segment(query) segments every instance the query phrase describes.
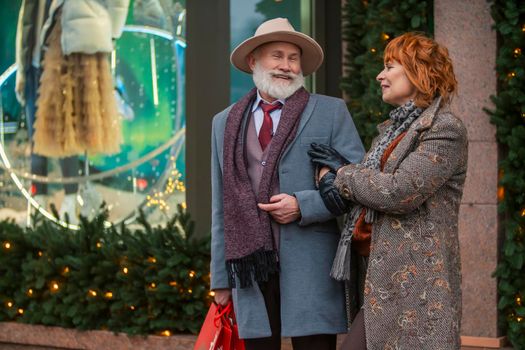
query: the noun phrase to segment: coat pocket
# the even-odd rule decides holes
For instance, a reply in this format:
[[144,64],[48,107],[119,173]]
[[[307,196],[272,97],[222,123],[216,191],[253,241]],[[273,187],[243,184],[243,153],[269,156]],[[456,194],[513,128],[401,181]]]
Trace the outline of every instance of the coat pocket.
[[324,144],[329,144],[329,137],[327,136],[302,136],[304,137],[300,137],[300,145],[304,147],[309,147],[311,143]]

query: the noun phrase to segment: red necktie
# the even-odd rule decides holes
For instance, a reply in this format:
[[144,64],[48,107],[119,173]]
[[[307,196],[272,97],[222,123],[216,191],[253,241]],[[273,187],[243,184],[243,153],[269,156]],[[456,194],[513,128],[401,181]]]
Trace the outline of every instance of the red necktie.
[[273,123],[270,114],[274,110],[282,108],[282,104],[280,103],[272,104],[268,104],[261,101],[260,104],[264,114],[263,121],[259,134],[258,138],[263,152],[267,146],[270,142],[272,138],[273,132]]

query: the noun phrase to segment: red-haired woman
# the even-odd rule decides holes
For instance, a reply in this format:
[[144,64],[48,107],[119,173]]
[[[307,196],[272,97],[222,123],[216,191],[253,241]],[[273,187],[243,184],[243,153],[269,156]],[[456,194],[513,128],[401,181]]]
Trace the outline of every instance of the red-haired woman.
[[467,166],[467,134],[463,123],[449,111],[448,106],[457,85],[448,50],[431,39],[418,33],[407,33],[392,40],[385,49],[384,68],[376,78],[381,85],[383,101],[396,107],[389,115],[389,119],[378,126],[379,133],[361,164],[349,164],[336,150],[324,145],[313,144],[309,153],[314,163],[323,167],[319,186],[325,205],[336,213],[348,206],[349,210],[332,271],[333,278],[348,281],[352,321],[349,335],[345,338],[344,349],[460,349],[459,332],[461,313],[460,255],[458,237],[458,215]]

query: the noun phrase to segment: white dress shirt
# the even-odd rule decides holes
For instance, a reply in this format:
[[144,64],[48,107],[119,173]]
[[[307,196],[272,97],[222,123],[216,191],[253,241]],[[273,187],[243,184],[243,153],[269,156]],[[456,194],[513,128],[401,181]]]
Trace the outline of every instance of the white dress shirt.
[[[257,97],[252,107],[252,111],[257,135],[258,137],[263,121],[264,117],[264,113],[260,105],[260,101],[263,101],[264,103],[273,104],[281,103],[283,107],[286,101],[282,99],[276,100],[272,103],[267,101],[262,98],[258,90],[257,91]],[[270,112],[270,116],[272,119],[273,127],[273,131],[272,136],[276,132],[280,119],[282,108],[272,110],[274,111]]]

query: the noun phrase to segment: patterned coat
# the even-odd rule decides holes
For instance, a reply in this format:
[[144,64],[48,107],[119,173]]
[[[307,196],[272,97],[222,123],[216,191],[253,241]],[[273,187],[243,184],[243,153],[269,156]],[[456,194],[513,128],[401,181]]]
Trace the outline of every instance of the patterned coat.
[[[372,227],[372,242],[364,294],[365,329],[368,349],[425,350],[460,349],[459,331],[461,314],[461,295],[460,256],[458,234],[458,215],[467,168],[467,134],[463,123],[447,109],[440,106],[440,99],[436,99],[411,126],[386,163],[383,172],[365,168],[359,164],[348,165],[339,171],[335,184],[344,197],[352,201],[377,210],[379,215]],[[387,121],[378,127],[381,134],[391,121]]]

